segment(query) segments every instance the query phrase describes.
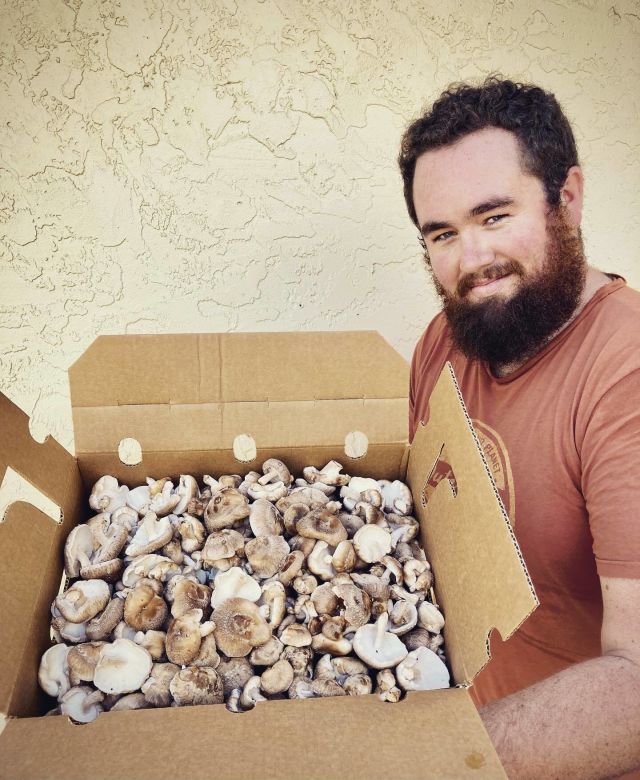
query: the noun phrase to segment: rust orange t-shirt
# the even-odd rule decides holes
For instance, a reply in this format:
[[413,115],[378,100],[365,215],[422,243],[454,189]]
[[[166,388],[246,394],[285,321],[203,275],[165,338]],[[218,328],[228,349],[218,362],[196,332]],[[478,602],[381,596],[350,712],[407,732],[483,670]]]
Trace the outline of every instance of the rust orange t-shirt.
[[496,378],[485,363],[468,360],[452,345],[445,316],[440,314],[432,321],[416,346],[412,362],[410,393],[410,439],[419,421],[428,419],[428,398],[446,360],[452,363],[460,388],[540,600],[540,606],[507,642],[491,639],[492,662],[477,676],[473,690],[480,706],[518,690],[575,663],[601,654],[602,603],[599,576],[640,578],[640,295],[619,278],[599,289],[580,314],[543,349],[518,370],[505,378]]

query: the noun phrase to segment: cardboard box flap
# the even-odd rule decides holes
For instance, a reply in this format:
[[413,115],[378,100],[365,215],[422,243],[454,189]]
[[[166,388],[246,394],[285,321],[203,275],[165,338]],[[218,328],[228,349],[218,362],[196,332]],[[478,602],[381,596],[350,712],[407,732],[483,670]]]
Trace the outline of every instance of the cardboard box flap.
[[75,459],[51,436],[41,444],[35,441],[29,433],[29,417],[7,398],[0,393],[0,485],[9,467],[47,497],[59,508],[62,518],[58,524],[24,499],[9,504],[0,531],[0,630],[11,634],[11,642],[6,635],[1,640],[3,659],[0,669],[0,711],[16,715],[33,710],[38,697],[37,684],[33,671],[38,666],[40,653],[48,638],[51,602],[57,593],[60,582],[59,564],[65,539],[73,524],[72,520],[82,502],[83,486]]
[[48,780],[76,780],[128,777],[157,780],[179,777],[200,778],[274,780],[281,778],[372,780],[392,777],[396,780],[487,778],[507,778],[467,691],[461,690],[410,693],[405,700],[394,705],[380,701],[376,695],[262,702],[246,714],[231,713],[222,705],[202,706],[104,713],[90,724],[72,725],[65,716],[10,721],[0,739],[4,767],[10,777],[33,777],[45,774]]
[[148,336],[108,336],[98,338],[69,371],[77,454],[115,451],[122,437],[137,438],[144,451],[207,449],[230,449],[237,434],[250,434],[260,448],[337,444],[352,430],[362,430],[372,443],[406,441],[408,363],[376,332],[321,332],[313,333],[227,334],[196,334]]
[[419,426],[412,444],[408,467],[408,480],[416,500],[416,512],[421,522],[424,545],[436,576],[436,595],[445,615],[445,634],[449,658],[455,682],[469,684],[489,659],[488,636],[495,627],[506,640],[539,604],[508,518],[464,405],[451,365],[447,362],[430,397],[428,423]]

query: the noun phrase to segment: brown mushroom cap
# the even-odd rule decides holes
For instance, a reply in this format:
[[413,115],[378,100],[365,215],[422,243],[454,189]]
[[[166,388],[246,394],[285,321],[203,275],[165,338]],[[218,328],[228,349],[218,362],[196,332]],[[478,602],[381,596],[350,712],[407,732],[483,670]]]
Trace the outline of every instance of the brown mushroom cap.
[[169,688],[174,701],[180,706],[223,703],[224,697],[222,680],[216,671],[209,667],[191,667],[181,670],[172,678]]
[[250,508],[249,522],[252,531],[255,537],[281,534],[284,526],[281,514],[271,501],[261,498],[253,502]]
[[248,541],[245,547],[247,559],[255,575],[261,578],[268,578],[274,576],[283,566],[290,552],[290,548],[283,536],[262,536]]
[[213,633],[206,636],[202,639],[198,653],[191,663],[192,666],[208,666],[216,670],[220,662],[220,657],[217,651],[217,647]]
[[238,531],[227,528],[215,533],[210,534],[205,543],[202,553],[202,560],[207,565],[216,565],[216,562],[222,559],[231,558],[238,554],[243,552],[245,544],[245,537]]
[[199,652],[203,635],[201,621],[203,614],[202,609],[192,609],[181,616],[170,621],[167,631],[166,644],[166,653],[169,661],[183,666],[191,663]]
[[249,659],[254,666],[271,666],[278,661],[282,654],[284,649],[284,645],[281,640],[276,637],[273,637],[265,643],[257,647],[252,650]]
[[252,648],[263,644],[269,640],[272,635],[271,630],[256,604],[246,599],[238,598],[229,598],[216,608],[213,614],[215,625],[214,634],[218,648],[228,657],[240,657],[248,655]]
[[141,690],[150,705],[154,707],[166,707],[170,706],[172,699],[169,688],[171,680],[180,671],[180,667],[171,663],[154,663],[149,678],[143,683]]
[[206,585],[184,578],[178,582],[173,590],[173,603],[171,609],[171,613],[174,618],[180,617],[192,609],[201,609],[204,616],[208,616],[209,608],[209,604],[211,597],[211,588]]
[[304,553],[300,550],[292,550],[287,556],[281,568],[278,573],[278,580],[284,585],[288,585],[297,577],[301,570],[305,558]]
[[337,515],[325,510],[313,510],[297,522],[296,527],[297,533],[301,536],[309,538],[318,539],[326,542],[332,546],[336,546],[341,542],[347,540],[347,532]]
[[100,579],[109,583],[113,583],[117,582],[124,568],[124,561],[118,557],[114,559],[98,563],[92,563],[80,569],[80,576],[84,579]]
[[284,659],[280,659],[274,663],[274,665],[264,671],[261,677],[261,687],[264,692],[271,695],[283,692],[289,688],[293,681],[294,676],[294,672],[290,663]]
[[235,488],[225,487],[213,494],[204,512],[204,522],[209,533],[232,527],[250,515],[249,500]]
[[127,624],[138,631],[146,631],[152,629],[159,629],[164,623],[168,614],[168,608],[164,599],[160,596],[148,585],[138,583],[127,595],[124,608],[124,619]]
[[349,625],[356,629],[364,625],[368,622],[371,615],[371,599],[369,595],[354,584],[346,584],[333,586],[333,591],[337,597],[343,601],[345,606],[344,615]]
[[261,484],[266,484],[270,482],[282,481],[287,488],[292,483],[292,476],[288,468],[282,461],[275,458],[270,458],[265,461],[262,466],[264,475],[257,480]]
[[243,688],[250,678],[254,675],[254,671],[249,660],[245,657],[235,657],[233,658],[221,658],[218,666],[216,670],[220,676],[223,682],[223,686],[225,695],[229,695],[231,691],[237,688]]
[[115,596],[107,605],[103,611],[87,623],[86,632],[87,638],[91,640],[98,640],[107,639],[111,633],[123,618],[124,612],[124,599]]
[[106,643],[102,641],[79,644],[69,649],[67,656],[67,662],[70,682],[72,686],[78,685],[82,682],[92,682],[94,677],[95,669],[99,659],[101,650]]
[[94,537],[90,527],[86,524],[82,524],[77,526],[70,532],[65,544],[64,554],[65,566],[65,572],[68,578],[78,578],[81,567],[89,564],[94,551]]

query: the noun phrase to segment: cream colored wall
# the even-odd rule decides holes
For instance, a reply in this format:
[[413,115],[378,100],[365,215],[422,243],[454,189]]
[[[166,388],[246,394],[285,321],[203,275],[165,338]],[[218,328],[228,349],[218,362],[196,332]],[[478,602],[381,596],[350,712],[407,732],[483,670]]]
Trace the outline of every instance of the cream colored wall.
[[0,31],[0,389],[32,415],[37,436],[50,432],[72,449],[66,370],[98,333],[377,328],[405,357],[437,308],[404,207],[395,160],[400,135],[407,122],[451,80],[481,77],[495,69],[555,91],[575,125],[587,178],[586,241],[592,263],[625,275],[633,286],[640,287],[635,246],[640,242],[640,127],[637,88],[640,66],[640,6],[631,0],[541,0],[537,3],[497,0],[419,2],[206,0],[3,0]]

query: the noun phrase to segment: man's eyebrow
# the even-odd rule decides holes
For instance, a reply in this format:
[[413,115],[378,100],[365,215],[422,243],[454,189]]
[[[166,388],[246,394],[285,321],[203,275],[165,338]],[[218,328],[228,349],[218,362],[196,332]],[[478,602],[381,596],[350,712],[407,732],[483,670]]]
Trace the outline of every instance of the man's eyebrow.
[[[511,197],[495,197],[487,200],[473,207],[468,213],[470,217],[478,216],[493,210],[510,206],[515,203],[515,199]],[[424,223],[421,227],[421,232],[425,236],[433,232],[446,229],[450,227],[450,223],[442,221],[430,221]]]
[[512,197],[497,197],[495,198],[491,198],[473,207],[469,212],[469,216],[478,216],[492,210],[513,205],[515,201]]

